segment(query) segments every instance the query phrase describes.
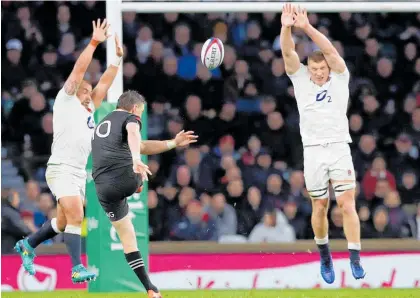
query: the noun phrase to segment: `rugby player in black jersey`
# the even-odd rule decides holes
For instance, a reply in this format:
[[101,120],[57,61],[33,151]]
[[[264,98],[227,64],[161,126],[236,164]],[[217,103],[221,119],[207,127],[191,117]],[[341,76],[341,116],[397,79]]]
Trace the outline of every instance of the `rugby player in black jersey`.
[[144,267],[144,262],[138,249],[134,226],[129,216],[129,209],[127,198],[140,189],[144,180],[148,181],[149,168],[141,160],[140,154],[147,155],[158,154],[176,147],[182,147],[196,142],[197,136],[191,131],[178,133],[175,139],[166,141],[142,141],[140,133],[141,125],[141,118],[145,105],[145,98],[135,91],[126,91],[118,99],[117,108],[102,120],[95,129],[92,141],[92,157],[93,163],[92,176],[94,180],[98,198],[100,203],[117,232],[122,243],[125,256],[128,263],[140,280],[147,291],[150,298],[161,298],[158,288],[152,284]]

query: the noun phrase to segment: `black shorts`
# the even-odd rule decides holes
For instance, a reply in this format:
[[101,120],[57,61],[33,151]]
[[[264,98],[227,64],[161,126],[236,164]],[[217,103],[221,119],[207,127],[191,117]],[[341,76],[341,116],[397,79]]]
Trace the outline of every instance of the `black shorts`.
[[133,172],[131,167],[128,169],[120,169],[102,173],[102,174],[95,179],[95,185],[97,194],[99,201],[107,216],[112,221],[117,221],[127,216],[129,209],[127,198],[135,193],[138,188],[143,184],[139,176]]

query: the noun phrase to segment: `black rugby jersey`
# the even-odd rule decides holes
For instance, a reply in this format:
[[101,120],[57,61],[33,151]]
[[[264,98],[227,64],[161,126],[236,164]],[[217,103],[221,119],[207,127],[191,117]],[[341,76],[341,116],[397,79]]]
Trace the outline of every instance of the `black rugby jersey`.
[[126,125],[131,122],[137,123],[141,126],[141,121],[139,117],[126,111],[115,110],[108,115],[96,126],[92,140],[92,160],[93,164],[92,171],[92,175],[94,179],[103,174],[112,174],[112,171],[133,166],[131,152],[128,143]]

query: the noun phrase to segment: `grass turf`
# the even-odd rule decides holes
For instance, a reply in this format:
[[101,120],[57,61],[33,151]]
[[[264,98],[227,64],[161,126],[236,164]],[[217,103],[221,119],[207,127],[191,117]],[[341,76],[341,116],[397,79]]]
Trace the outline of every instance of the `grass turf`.
[[[178,291],[162,291],[164,298],[413,298],[420,297],[420,289],[342,289],[324,290],[314,289],[312,290],[242,290],[232,290],[228,291],[214,290]],[[39,292],[35,293],[19,292],[3,292],[1,298],[136,298],[147,297],[147,295],[142,293],[104,293],[92,294],[81,291],[57,291],[53,292]]]

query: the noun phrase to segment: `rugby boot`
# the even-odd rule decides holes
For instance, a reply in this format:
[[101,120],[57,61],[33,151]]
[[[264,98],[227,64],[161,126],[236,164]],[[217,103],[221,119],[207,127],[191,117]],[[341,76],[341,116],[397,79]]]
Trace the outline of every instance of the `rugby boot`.
[[350,261],[350,264],[353,276],[356,280],[361,279],[362,279],[365,277],[366,273],[361,265],[359,260],[355,260],[357,261]]
[[149,290],[148,293],[148,297],[151,298],[162,298],[162,294],[161,296],[160,292],[156,292],[152,290]]
[[34,259],[36,256],[34,252],[34,248],[31,247],[26,239],[17,242],[14,248],[15,251],[20,255],[22,260],[22,264],[26,272],[27,272],[31,275],[35,275],[36,271],[35,270],[34,263]]
[[85,282],[94,281],[96,278],[96,274],[88,271],[82,264],[81,264],[72,268],[72,276],[71,274],[72,282],[75,283],[81,283]]
[[322,278],[323,278],[326,283],[331,284],[335,281],[335,275],[332,258],[330,254],[330,256],[329,258],[324,260],[322,258],[321,261],[321,266],[320,270]]

